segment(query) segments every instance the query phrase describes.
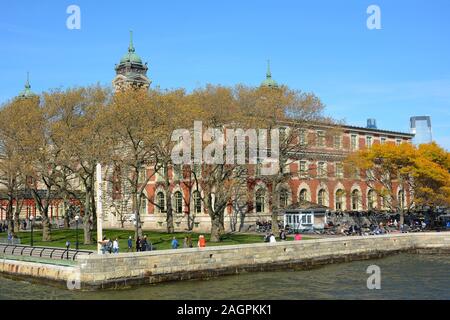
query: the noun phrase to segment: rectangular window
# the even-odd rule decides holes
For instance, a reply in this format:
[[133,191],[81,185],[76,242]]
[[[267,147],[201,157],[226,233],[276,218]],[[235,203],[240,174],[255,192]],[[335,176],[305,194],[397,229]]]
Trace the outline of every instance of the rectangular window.
[[366,146],[367,148],[371,148],[372,147],[373,139],[371,136],[367,136],[366,139]]
[[300,161],[299,164],[299,172],[300,176],[305,177],[308,175],[307,162],[308,161]]
[[326,162],[318,162],[318,171],[317,173],[319,178],[323,178],[326,177]]
[[325,132],[321,130],[318,130],[317,133],[317,146],[320,147],[324,147],[325,145]]
[[182,165],[174,165],[173,168],[173,174],[174,180],[178,181],[182,179]]
[[194,173],[196,177],[199,178],[201,177],[201,165],[197,164],[193,164],[193,169],[192,167],[193,175]]
[[356,134],[352,134],[351,137],[351,150],[357,150],[358,146],[357,141],[357,136]]
[[307,135],[306,130],[300,130],[299,135],[299,143],[301,146],[305,146],[307,143]]
[[353,179],[359,179],[360,177],[360,170],[358,168],[354,168],[353,171],[353,175],[352,173]]
[[147,174],[146,169],[147,168],[143,167],[139,170],[138,183],[140,184],[145,183],[145,182],[147,178]]
[[157,172],[157,180],[160,181],[164,181],[165,177],[165,170],[164,166],[160,166]]
[[385,137],[381,137],[380,140],[380,144],[385,144],[386,142],[386,138]]
[[398,138],[396,140],[396,145],[400,145],[402,142],[402,140]]
[[337,164],[336,162],[336,178],[337,178],[341,179],[344,178],[344,169],[343,164],[338,162]]
[[341,149],[342,141],[341,143],[342,138],[341,140],[341,135],[335,135],[334,138],[334,148],[337,149]]

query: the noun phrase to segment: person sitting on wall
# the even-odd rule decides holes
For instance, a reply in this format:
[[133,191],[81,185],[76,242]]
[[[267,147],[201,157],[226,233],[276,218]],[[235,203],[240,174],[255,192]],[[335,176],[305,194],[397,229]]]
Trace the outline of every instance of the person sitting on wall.
[[198,243],[198,247],[201,248],[206,247],[206,240],[204,236],[205,235],[200,235],[199,238]]
[[264,237],[264,242],[270,242],[270,233],[267,232],[265,236]]
[[273,233],[270,235],[270,243],[276,243],[276,239]]

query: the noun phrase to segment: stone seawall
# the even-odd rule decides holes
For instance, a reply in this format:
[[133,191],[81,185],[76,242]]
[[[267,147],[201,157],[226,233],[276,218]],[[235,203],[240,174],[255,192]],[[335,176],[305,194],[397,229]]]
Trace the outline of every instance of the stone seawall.
[[113,255],[101,255],[79,256],[76,266],[61,266],[31,262],[0,259],[0,272],[18,276],[49,280],[55,283],[67,283],[67,280],[78,282],[82,289],[96,289],[128,287],[143,284],[192,279],[203,279],[218,276],[254,271],[263,271],[283,269],[307,269],[333,263],[375,258],[402,252],[431,253],[450,253],[450,233],[415,233],[361,237],[348,237],[271,243],[265,243],[186,249],[170,250]]
[[67,281],[72,278],[78,267],[74,266],[54,265],[54,264],[34,262],[17,260],[12,260],[12,258],[0,258],[0,273],[14,278],[29,279],[37,282],[49,284],[56,284],[65,287],[67,286]]
[[101,256],[88,256],[80,257],[80,279],[83,288],[115,288],[169,281],[206,278],[230,274],[237,274],[242,272],[275,270],[284,268],[305,269],[332,263],[374,258],[401,252],[413,251],[450,253],[450,233],[418,233],[360,237],[352,237],[282,242],[272,244],[266,243],[215,247],[184,249]]

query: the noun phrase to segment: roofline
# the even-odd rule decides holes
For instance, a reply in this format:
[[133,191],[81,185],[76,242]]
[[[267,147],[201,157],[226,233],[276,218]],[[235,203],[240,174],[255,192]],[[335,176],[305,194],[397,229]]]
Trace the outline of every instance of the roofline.
[[342,125],[342,127],[343,127],[350,130],[365,131],[375,133],[384,133],[390,135],[401,136],[409,138],[413,138],[415,136],[414,134],[402,132],[394,131],[379,129],[375,129],[363,127],[354,126],[350,125]]

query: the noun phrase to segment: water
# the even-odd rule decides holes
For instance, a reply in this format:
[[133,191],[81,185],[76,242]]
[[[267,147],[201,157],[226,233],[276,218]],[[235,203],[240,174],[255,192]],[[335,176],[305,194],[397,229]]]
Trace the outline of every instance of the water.
[[[126,290],[85,292],[71,291],[44,285],[7,279],[0,276],[0,299],[162,299],[186,300],[193,299],[288,299],[443,299],[450,300],[450,255],[426,255],[402,254],[375,260],[358,261],[349,263],[330,265],[307,271],[290,271],[251,273],[217,278],[210,280],[202,280],[165,283],[134,288]],[[368,265],[378,265],[381,269],[381,290],[368,290],[366,284],[369,276],[366,272]]]

